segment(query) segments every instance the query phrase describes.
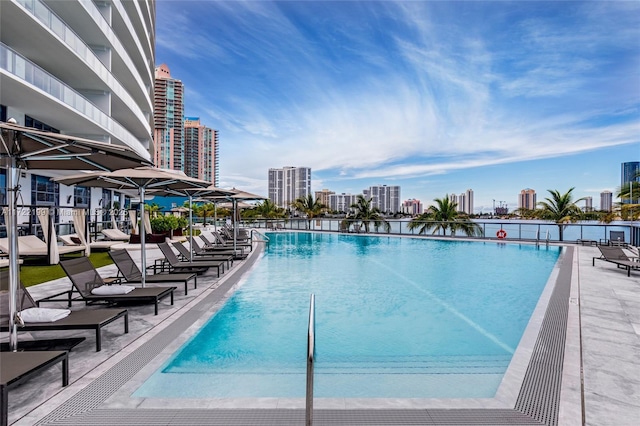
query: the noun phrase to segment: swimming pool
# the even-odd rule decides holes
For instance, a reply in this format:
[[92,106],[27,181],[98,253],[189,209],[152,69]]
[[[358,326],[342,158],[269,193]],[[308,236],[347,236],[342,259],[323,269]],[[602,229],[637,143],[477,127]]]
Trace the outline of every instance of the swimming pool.
[[560,254],[560,248],[538,249],[534,246],[459,241],[305,233],[273,233],[263,258],[218,313],[133,394],[137,397],[203,398],[228,397],[303,397],[305,390],[306,335],[309,294],[316,294],[316,366],[315,393],[316,397],[473,398],[491,397],[495,394],[539,297]]

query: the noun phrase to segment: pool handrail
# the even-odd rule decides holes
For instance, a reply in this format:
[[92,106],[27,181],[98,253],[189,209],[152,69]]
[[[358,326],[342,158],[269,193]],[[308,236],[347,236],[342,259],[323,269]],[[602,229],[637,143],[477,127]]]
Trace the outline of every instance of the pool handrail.
[[306,389],[306,397],[305,426],[312,426],[313,420],[313,389],[314,373],[315,351],[315,295],[311,294],[310,298],[309,321],[307,339],[307,366]]

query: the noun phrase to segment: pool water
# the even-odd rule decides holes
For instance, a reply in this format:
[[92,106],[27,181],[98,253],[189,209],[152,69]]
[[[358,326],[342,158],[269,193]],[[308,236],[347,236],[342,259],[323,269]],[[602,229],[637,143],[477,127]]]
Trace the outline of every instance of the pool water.
[[138,397],[212,398],[217,397],[305,397],[306,341],[310,293],[314,293],[316,302],[316,332],[315,397],[452,398],[493,397],[560,253],[560,248],[539,249],[535,246],[404,238],[284,232],[268,234],[271,240],[262,259],[216,315],[134,393]]

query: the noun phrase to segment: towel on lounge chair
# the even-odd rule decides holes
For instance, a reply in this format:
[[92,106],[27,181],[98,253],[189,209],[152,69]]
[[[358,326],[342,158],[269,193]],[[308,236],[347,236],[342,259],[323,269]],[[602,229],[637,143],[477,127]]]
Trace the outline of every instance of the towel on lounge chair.
[[28,308],[19,312],[20,319],[25,323],[54,322],[66,317],[72,312],[67,309],[45,308],[31,307],[33,308]]
[[134,290],[136,287],[125,285],[102,285],[104,286],[97,287],[91,290],[91,293],[97,295],[118,295],[127,294]]

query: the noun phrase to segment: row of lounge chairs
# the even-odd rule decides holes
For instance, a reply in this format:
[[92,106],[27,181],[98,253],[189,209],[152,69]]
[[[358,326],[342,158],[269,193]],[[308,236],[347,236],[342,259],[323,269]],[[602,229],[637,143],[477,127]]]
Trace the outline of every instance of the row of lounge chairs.
[[[96,334],[96,352],[102,349],[101,330],[107,325],[122,318],[126,334],[129,330],[128,310],[114,305],[130,303],[152,303],[157,316],[159,302],[167,297],[173,305],[175,286],[166,286],[135,287],[125,294],[95,294],[93,290],[100,288],[118,288],[120,284],[136,284],[142,281],[143,273],[126,250],[111,250],[109,253],[119,271],[116,277],[103,278],[87,258],[83,257],[62,260],[60,264],[72,283],[72,289],[35,301],[21,282],[18,291],[18,312],[22,313],[30,309],[40,309],[41,304],[49,302],[63,302],[71,309],[73,302],[83,302],[88,305],[107,303],[108,307],[69,310],[68,315],[54,321],[25,322],[19,325],[19,331],[84,330],[94,330]],[[159,284],[184,282],[184,291],[187,295],[190,283],[197,289],[197,276],[211,268],[216,268],[219,276],[232,266],[235,259],[244,255],[244,246],[237,250],[229,249],[222,243],[209,244],[205,238],[190,240],[189,247],[180,243],[161,243],[160,247],[164,255],[162,270],[155,274],[145,274],[144,278],[147,283]],[[63,387],[68,384],[68,351],[44,351],[32,350],[27,352],[1,352],[2,376],[0,382],[2,397],[0,424],[7,424],[7,394],[8,390],[56,363],[63,362]],[[9,331],[8,307],[9,303],[8,282],[8,270],[0,270],[0,330]],[[57,339],[73,341],[67,348],[69,349],[85,338]]]

